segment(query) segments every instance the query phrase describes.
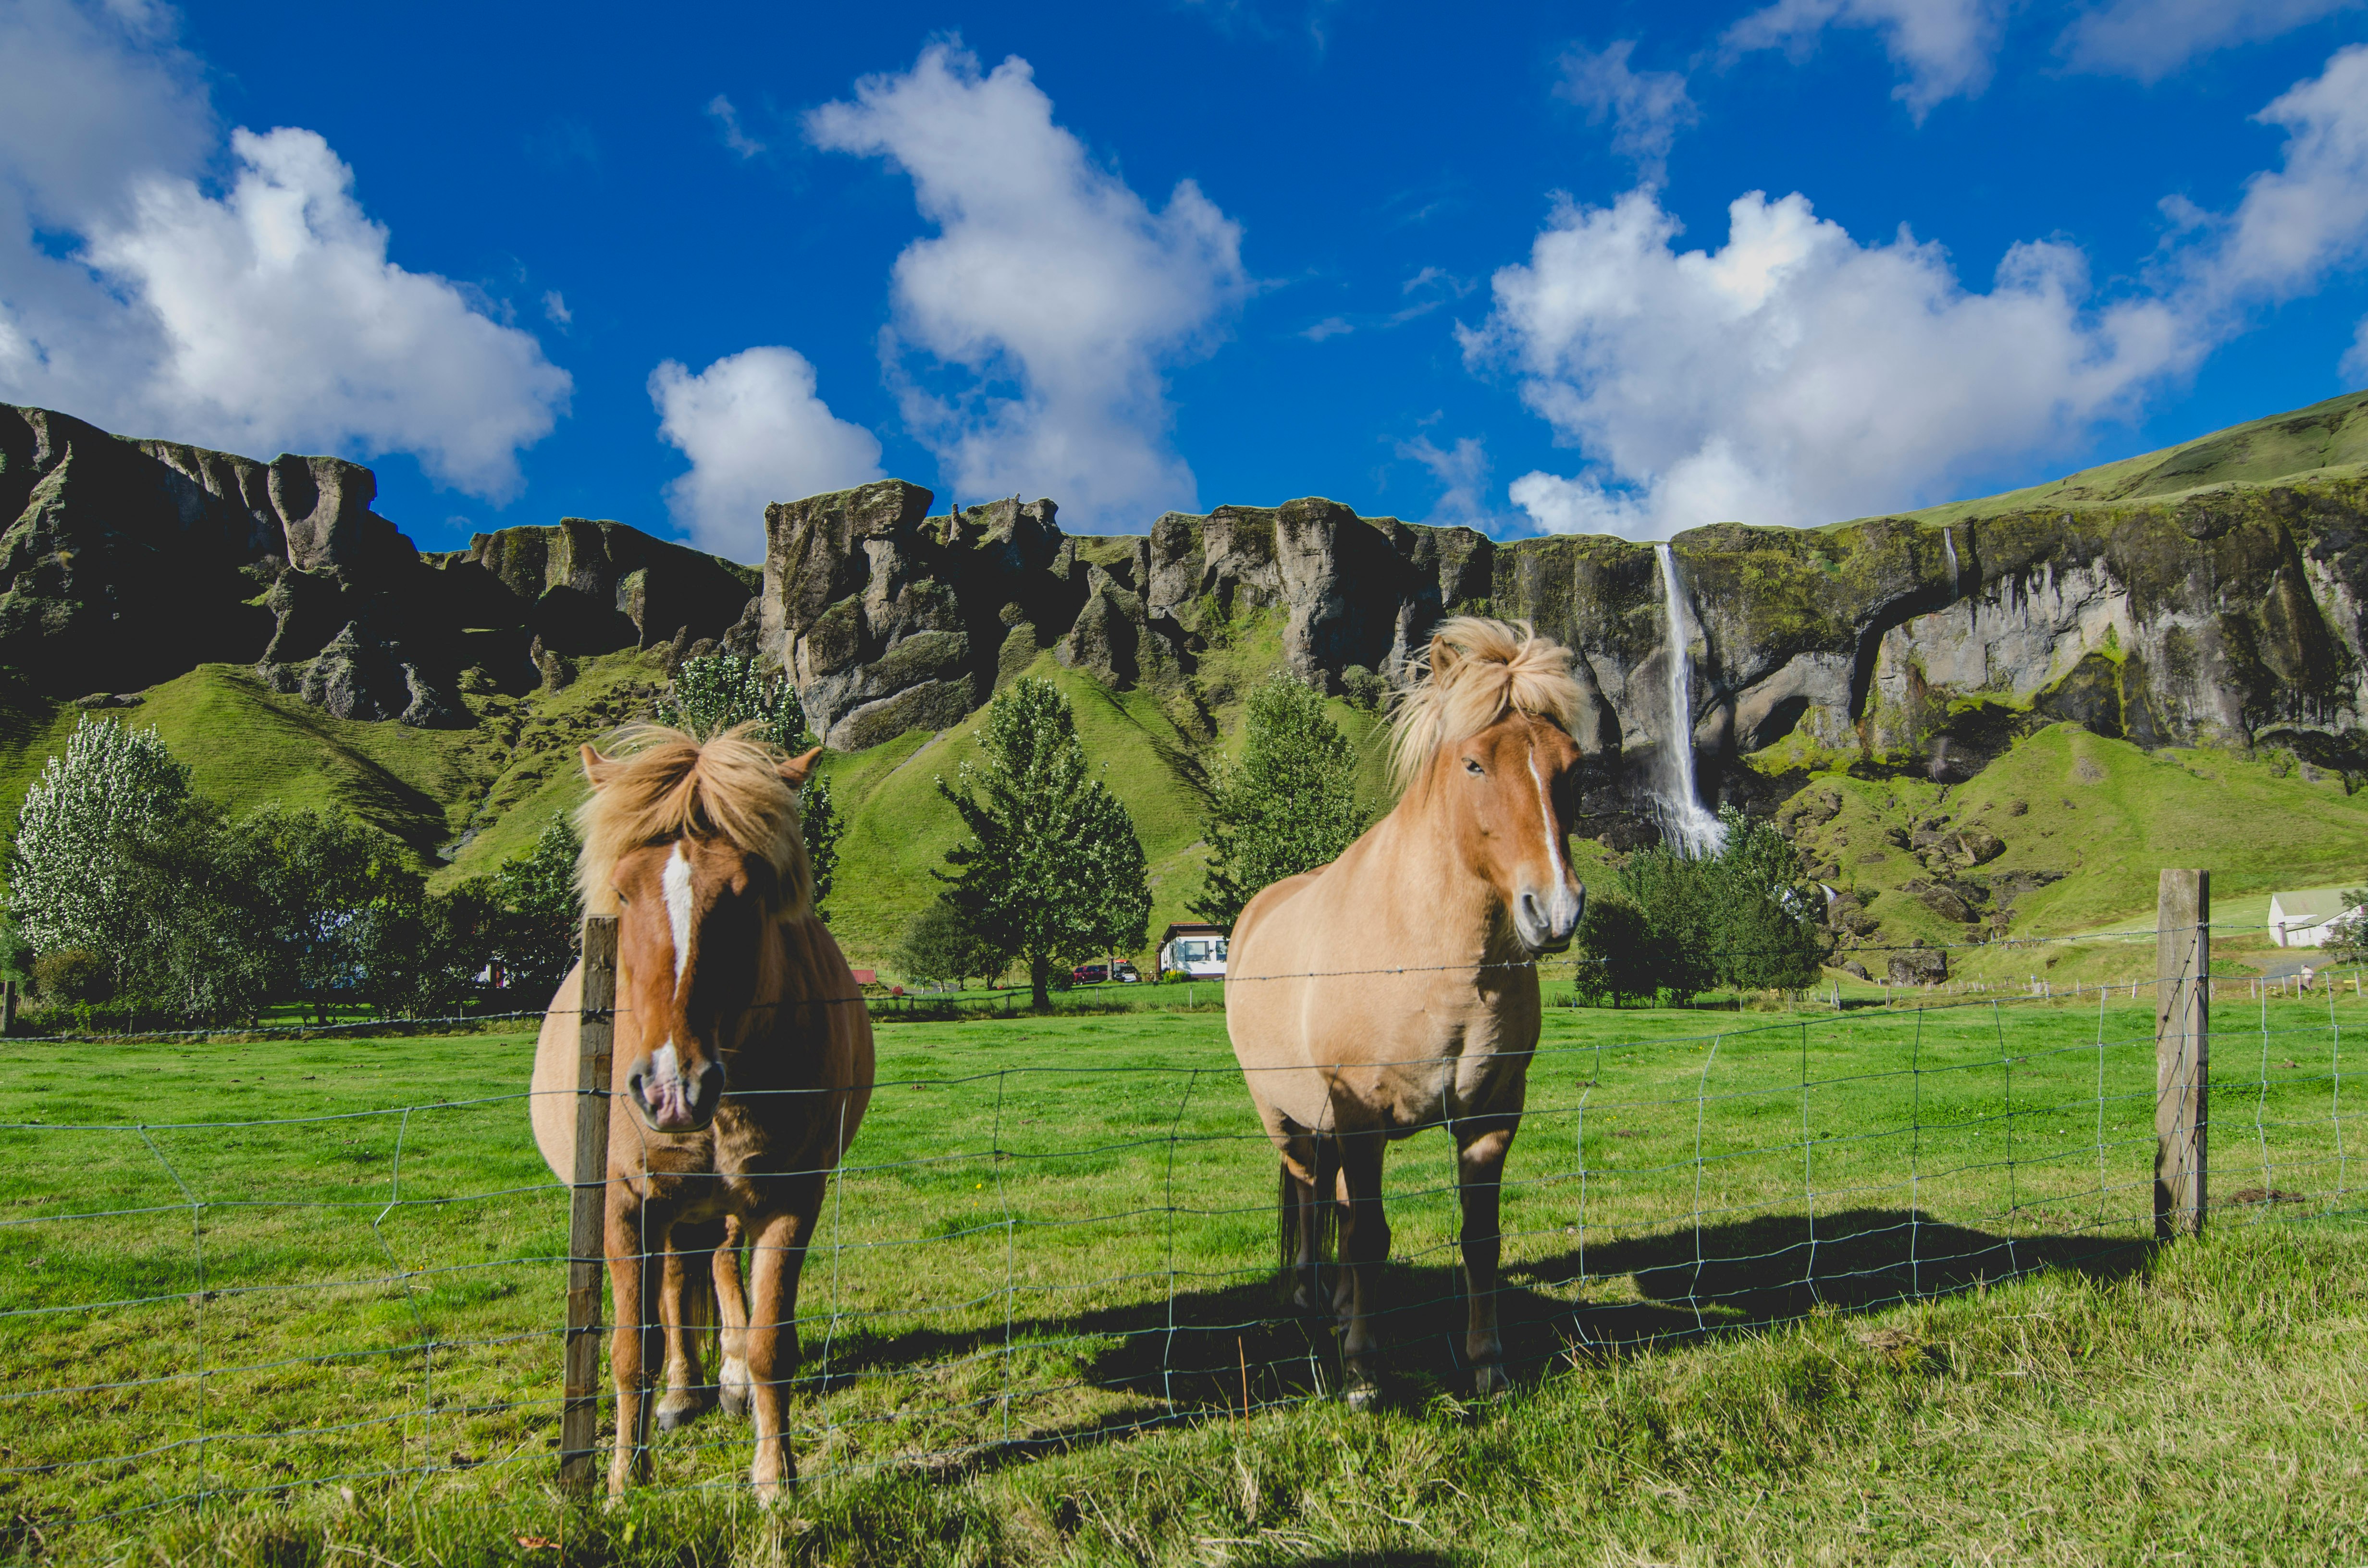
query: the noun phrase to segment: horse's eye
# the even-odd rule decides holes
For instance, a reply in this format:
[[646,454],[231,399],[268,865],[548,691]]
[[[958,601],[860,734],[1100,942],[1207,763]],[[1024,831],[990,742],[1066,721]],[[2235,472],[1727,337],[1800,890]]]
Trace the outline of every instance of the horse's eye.
[[1483,766],[1475,759],[1467,757],[1464,762],[1467,772],[1474,776],[1483,776],[1486,771]]

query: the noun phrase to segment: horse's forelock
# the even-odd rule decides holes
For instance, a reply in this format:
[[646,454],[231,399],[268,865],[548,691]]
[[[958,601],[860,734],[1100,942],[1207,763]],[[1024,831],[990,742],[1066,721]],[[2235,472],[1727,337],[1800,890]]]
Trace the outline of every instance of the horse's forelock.
[[786,907],[802,907],[811,902],[812,877],[800,830],[795,792],[780,775],[781,754],[751,737],[752,725],[743,725],[701,742],[682,730],[640,724],[620,733],[620,756],[607,761],[577,814],[582,845],[576,879],[586,913],[615,914],[618,903],[611,879],[618,860],[639,847],[683,837],[719,838],[771,864]]
[[1533,714],[1574,733],[1584,694],[1571,672],[1572,652],[1554,641],[1536,634],[1531,624],[1466,616],[1449,619],[1436,630],[1413,683],[1402,690],[1393,713],[1392,771],[1401,791],[1419,780],[1438,750],[1479,733],[1512,713]]

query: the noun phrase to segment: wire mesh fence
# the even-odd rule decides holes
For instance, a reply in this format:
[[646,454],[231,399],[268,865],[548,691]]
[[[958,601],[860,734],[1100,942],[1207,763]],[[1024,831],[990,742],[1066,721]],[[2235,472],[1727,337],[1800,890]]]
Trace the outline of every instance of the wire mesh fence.
[[[359,1066],[336,1042],[128,1045],[101,1057],[11,1041],[0,1141],[0,1510],[66,1522],[323,1483],[450,1488],[550,1479],[557,1458],[569,1202],[528,1136],[529,1035],[388,1041]],[[1505,1361],[1519,1376],[1591,1363],[1649,1343],[1963,1290],[2050,1267],[2110,1277],[2141,1267],[2155,1239],[2156,986],[2141,981],[2057,995],[1928,995],[1920,1006],[1735,1017],[1549,1010],[1501,1195]],[[944,1468],[1326,1395],[1341,1379],[1331,1325],[1286,1310],[1277,1289],[1276,1164],[1214,1015],[1181,1013],[886,1029],[871,1109],[830,1193],[805,1262],[791,1434],[808,1481],[902,1466]],[[2368,1020],[2368,999],[2328,988],[2305,995],[2222,994],[2214,1022],[2213,1222],[2357,1220],[2344,1036]],[[1468,1390],[1453,1144],[1434,1130],[1393,1146],[1385,1183],[1394,1244],[1379,1296],[1392,1398],[1413,1403]],[[713,1413],[655,1443],[656,1485],[741,1486],[749,1431]],[[201,1095],[236,1114],[174,1115]]]

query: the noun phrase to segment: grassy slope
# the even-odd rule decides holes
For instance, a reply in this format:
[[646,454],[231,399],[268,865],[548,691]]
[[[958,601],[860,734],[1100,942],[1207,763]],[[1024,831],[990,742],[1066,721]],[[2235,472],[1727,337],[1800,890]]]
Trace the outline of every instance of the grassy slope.
[[[549,816],[581,797],[575,748],[641,711],[641,690],[659,679],[655,654],[620,653],[583,663],[577,680],[558,694],[468,697],[481,722],[471,730],[425,730],[336,719],[293,697],[271,692],[243,666],[207,665],[148,690],[139,708],[104,712],[101,719],[155,729],[178,758],[190,766],[195,788],[237,812],[269,801],[341,808],[403,840],[424,867],[438,868],[461,837],[476,828],[443,876],[479,872],[530,844]],[[16,702],[0,729],[0,820],[10,820],[48,756],[62,750],[83,715],[73,707],[35,699]]]
[[[2179,748],[2149,755],[2129,743],[2102,739],[2067,722],[2031,736],[1967,783],[1946,790],[1919,778],[1873,782],[1829,774],[1806,787],[1840,795],[1843,808],[1827,824],[1803,832],[1801,841],[1840,863],[1838,887],[1861,894],[1877,889],[1868,910],[1884,921],[1882,943],[1963,941],[1963,928],[1940,918],[1899,888],[1930,873],[1883,835],[1944,813],[1949,826],[1981,825],[2006,843],[2006,852],[1979,871],[2055,870],[2066,877],[2015,902],[2016,935],[2063,935],[2151,922],[2161,869],[2201,866],[2213,871],[2217,924],[2232,926],[2260,925],[2271,892],[2368,883],[2368,792],[2347,796],[2340,778],[2264,756]],[[2036,964],[2024,954],[1967,954],[1960,967],[1975,976],[2020,975]],[[2219,950],[2233,956],[2267,950],[2257,933],[2226,931]]]
[[[1176,710],[1182,699],[1144,688],[1117,693],[1042,653],[1027,673],[1053,680],[1073,703],[1082,744],[1134,821],[1150,863],[1154,899],[1152,937],[1169,921],[1191,919],[1189,907],[1205,883],[1206,847],[1201,835],[1210,774],[1219,756],[1237,748],[1246,690],[1281,662],[1279,626],[1255,619],[1242,626],[1238,641],[1205,654],[1195,678],[1218,731],[1213,740],[1198,739],[1201,726]],[[935,789],[938,778],[953,784],[962,763],[975,760],[984,710],[934,736],[915,732],[863,753],[832,759],[830,778],[848,819],[839,879],[829,906],[835,932],[859,963],[885,960],[910,921],[939,886],[930,875],[961,836],[959,819]],[[1359,753],[1360,788],[1371,810],[1382,811],[1389,799],[1380,720],[1337,699],[1329,711]]]
[[2215,487],[2319,478],[2356,477],[2368,469],[2368,392],[2348,393],[2302,409],[2237,426],[2169,448],[2079,472],[2037,486],[1923,509],[1905,515],[1937,526],[2011,510],[2092,505],[2141,498],[2165,499]]

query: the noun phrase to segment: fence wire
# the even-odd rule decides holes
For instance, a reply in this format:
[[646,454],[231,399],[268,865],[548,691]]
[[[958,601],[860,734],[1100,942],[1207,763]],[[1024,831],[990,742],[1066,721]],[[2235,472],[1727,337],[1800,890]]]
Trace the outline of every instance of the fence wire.
[[[0,1510],[62,1524],[310,1486],[370,1483],[428,1490],[550,1480],[557,1455],[568,1201],[528,1137],[529,1094],[483,1091],[527,1078],[523,1040],[447,1040],[435,1097],[364,1110],[175,1122],[120,1119],[122,1099],[187,1040],[63,1062],[38,1086],[15,1072],[7,1101],[59,1109],[0,1123]],[[1655,1033],[1709,1016],[1550,1010],[1500,1195],[1504,1266],[1497,1294],[1506,1364],[1518,1379],[1623,1355],[1643,1345],[1949,1293],[2047,1268],[2109,1277],[2141,1267],[2154,1243],[2155,983],[2121,982],[2048,995],[1918,993],[1915,1005],[1734,1017],[1732,1028]],[[888,1030],[870,1109],[827,1197],[805,1260],[790,1437],[809,1482],[897,1467],[951,1470],[1184,1421],[1232,1418],[1336,1392],[1342,1377],[1332,1324],[1288,1311],[1277,1288],[1276,1161],[1214,1017],[1052,1021],[1061,1059],[1025,1024],[980,1032]],[[2214,1019],[2212,1223],[2355,1220],[2344,1034],[2368,1013],[2355,981],[2300,995],[2223,982]],[[1393,1252],[1375,1299],[1394,1401],[1469,1390],[1453,1143],[1435,1129],[1392,1145],[1384,1176]],[[655,1442],[656,1485],[741,1486],[750,1432],[713,1412]],[[310,1094],[268,1058],[246,1095],[294,1108]],[[104,1060],[105,1084],[78,1092],[58,1085]]]

